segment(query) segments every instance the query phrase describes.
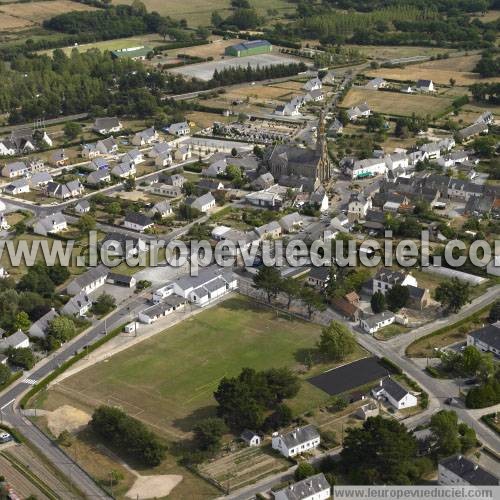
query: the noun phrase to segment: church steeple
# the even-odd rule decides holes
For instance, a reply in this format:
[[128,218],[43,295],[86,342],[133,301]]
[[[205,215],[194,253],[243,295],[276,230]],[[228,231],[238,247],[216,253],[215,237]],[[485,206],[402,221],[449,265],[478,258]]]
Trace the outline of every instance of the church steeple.
[[319,159],[317,170],[317,176],[321,182],[329,179],[331,175],[331,167],[326,138],[325,123],[324,111],[321,110],[318,126],[316,147],[317,155]]

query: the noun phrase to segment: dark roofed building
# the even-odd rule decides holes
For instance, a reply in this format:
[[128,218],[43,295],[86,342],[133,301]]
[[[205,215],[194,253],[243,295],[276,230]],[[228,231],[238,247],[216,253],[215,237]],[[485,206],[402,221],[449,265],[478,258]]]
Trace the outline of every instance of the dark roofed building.
[[304,500],[308,499],[321,500],[330,498],[331,488],[323,473],[320,473],[290,485],[285,488],[274,493],[274,500]]
[[499,478],[482,467],[478,464],[461,455],[455,455],[440,461],[438,467],[438,483],[441,485],[460,485],[483,486],[499,486]]
[[500,357],[500,323],[494,323],[496,324],[486,326],[475,331],[468,333],[467,338],[467,345],[473,345],[479,350],[485,352],[491,352]]
[[266,40],[254,40],[252,41],[246,41],[230,46],[225,49],[225,54],[228,55],[238,57],[242,57],[259,54],[268,53],[272,51],[272,44]]

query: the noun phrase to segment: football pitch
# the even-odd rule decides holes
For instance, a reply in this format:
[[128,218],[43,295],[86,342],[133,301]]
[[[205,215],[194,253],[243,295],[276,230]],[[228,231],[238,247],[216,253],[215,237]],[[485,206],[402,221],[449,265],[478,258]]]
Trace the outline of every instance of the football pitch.
[[[63,401],[89,410],[101,404],[115,405],[148,424],[167,437],[175,439],[183,438],[192,430],[194,423],[202,418],[214,415],[216,403],[212,395],[222,378],[236,376],[245,366],[259,370],[285,366],[295,370],[303,368],[301,360],[305,352],[314,349],[321,331],[319,325],[277,317],[274,311],[261,307],[242,297],[235,297],[192,317],[161,333],[74,375],[64,380],[48,392],[44,407],[52,410]],[[298,395],[288,402],[295,412],[300,413],[328,398],[326,393],[304,381]],[[307,376],[323,372],[326,365],[318,363]],[[349,360],[360,358],[360,349]]]

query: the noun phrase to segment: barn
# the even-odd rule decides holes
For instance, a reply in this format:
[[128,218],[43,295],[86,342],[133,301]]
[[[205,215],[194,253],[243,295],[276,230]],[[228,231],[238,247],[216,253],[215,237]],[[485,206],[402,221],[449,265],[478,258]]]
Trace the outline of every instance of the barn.
[[237,44],[229,46],[225,49],[225,54],[231,56],[242,57],[261,54],[268,53],[272,51],[272,47],[271,43],[266,40],[256,40],[252,41],[247,41]]

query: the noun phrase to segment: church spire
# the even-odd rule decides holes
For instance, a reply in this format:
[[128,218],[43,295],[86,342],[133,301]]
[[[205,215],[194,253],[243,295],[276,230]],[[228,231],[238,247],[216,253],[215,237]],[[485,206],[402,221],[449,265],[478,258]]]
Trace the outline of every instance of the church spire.
[[329,179],[331,174],[330,170],[330,161],[327,143],[326,139],[324,110],[321,110],[318,126],[316,147],[317,155],[319,159],[317,171],[317,176],[321,182]]

